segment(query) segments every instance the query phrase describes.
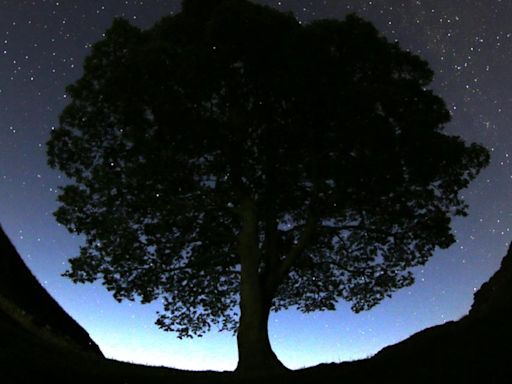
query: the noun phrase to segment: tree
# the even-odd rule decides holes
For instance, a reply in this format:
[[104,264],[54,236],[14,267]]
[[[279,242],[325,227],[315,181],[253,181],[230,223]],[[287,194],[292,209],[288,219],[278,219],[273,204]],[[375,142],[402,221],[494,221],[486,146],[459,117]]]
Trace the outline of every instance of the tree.
[[181,14],[164,18],[150,29],[142,31],[123,20],[116,20],[85,61],[83,77],[67,88],[71,101],[61,114],[59,127],[52,131],[48,146],[49,164],[63,171],[73,182],[61,189],[56,219],[74,233],[85,235],[86,241],[65,275],[79,283],[101,280],[117,300],[163,300],[164,308],[156,322],[162,329],[177,332],[179,338],[202,334],[212,327],[237,332],[239,359],[237,371],[248,374],[257,370],[279,371],[284,368],[271,349],[267,329],[268,313],[296,306],[300,311],[334,310],[338,300],[350,301],[355,312],[369,309],[400,288],[413,284],[411,268],[426,263],[436,247],[446,248],[455,241],[449,225],[453,216],[465,216],[468,208],[459,194],[488,162],[488,151],[476,144],[467,145],[459,138],[442,132],[451,117],[442,99],[427,88],[434,74],[424,60],[382,37],[371,24],[352,14],[343,21],[321,20],[303,26],[291,15],[242,0],[184,0]]

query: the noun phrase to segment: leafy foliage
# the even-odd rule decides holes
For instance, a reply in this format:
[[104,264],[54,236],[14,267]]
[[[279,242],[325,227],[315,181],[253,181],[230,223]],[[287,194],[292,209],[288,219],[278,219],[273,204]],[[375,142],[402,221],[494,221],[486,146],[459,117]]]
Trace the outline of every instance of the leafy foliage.
[[67,89],[72,101],[65,109],[48,143],[49,164],[62,170],[74,182],[61,190],[56,218],[72,232],[86,235],[86,242],[66,275],[76,282],[91,282],[100,278],[117,300],[140,298],[145,303],[162,297],[165,309],[156,322],[161,328],[178,332],[180,337],[202,334],[214,325],[223,330],[236,330],[239,300],[240,256],[237,246],[241,231],[240,208],[243,201],[251,200],[256,212],[259,280],[272,283],[273,311],[296,305],[301,311],[332,310],[339,299],[350,301],[355,311],[369,309],[391,293],[414,282],[410,268],[426,263],[436,247],[446,248],[455,241],[450,229],[451,217],[465,215],[468,208],[459,194],[488,162],[488,151],[476,144],[466,145],[460,138],[442,133],[451,116],[442,100],[427,88],[434,74],[425,61],[383,38],[371,24],[352,14],[343,21],[321,20],[302,26],[292,16],[242,0],[188,1],[183,4],[183,13],[163,19],[152,28],[143,32],[125,21],[117,19],[86,60],[83,77]]

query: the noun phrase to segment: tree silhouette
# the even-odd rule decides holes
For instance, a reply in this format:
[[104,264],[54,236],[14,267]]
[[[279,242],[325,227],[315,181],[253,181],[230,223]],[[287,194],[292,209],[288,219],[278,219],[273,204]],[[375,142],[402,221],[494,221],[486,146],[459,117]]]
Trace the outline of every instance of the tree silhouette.
[[66,89],[72,101],[60,115],[60,126],[52,131],[48,146],[49,164],[61,170],[74,182],[62,188],[56,218],[73,233],[85,235],[86,241],[65,275],[79,283],[101,280],[117,300],[163,301],[164,309],[158,316],[157,325],[182,337],[202,334],[212,327],[237,332],[239,359],[237,370],[244,373],[285,369],[271,349],[267,329],[268,313],[296,306],[300,311],[334,310],[338,300],[348,300],[356,312],[369,309],[396,290],[414,283],[410,268],[426,263],[436,247],[445,248],[455,242],[450,227],[451,217],[465,215],[468,207],[458,195],[488,162],[488,151],[476,144],[467,145],[459,138],[441,132],[451,117],[442,99],[426,88],[434,75],[426,62],[383,38],[371,24],[351,14],[344,21],[320,20],[303,26],[291,15],[242,0],[184,0],[182,13],[161,19],[153,28],[142,31],[123,20],[116,20],[85,61],[83,77]]

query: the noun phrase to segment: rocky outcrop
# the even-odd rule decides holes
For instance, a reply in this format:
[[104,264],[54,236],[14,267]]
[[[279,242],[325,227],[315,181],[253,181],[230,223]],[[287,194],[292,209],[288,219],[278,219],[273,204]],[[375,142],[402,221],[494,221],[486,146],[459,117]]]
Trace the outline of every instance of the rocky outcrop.
[[103,356],[99,348],[80,325],[64,311],[61,307],[40,284],[23,261],[5,233],[0,226],[0,321],[16,323],[19,328],[31,333],[36,337],[40,337],[98,355]]

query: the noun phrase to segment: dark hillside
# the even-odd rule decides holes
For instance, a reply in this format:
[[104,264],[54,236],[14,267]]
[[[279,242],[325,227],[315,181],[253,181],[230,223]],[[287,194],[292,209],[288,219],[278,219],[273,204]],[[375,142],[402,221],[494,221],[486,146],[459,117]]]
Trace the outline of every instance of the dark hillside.
[[420,331],[402,342],[386,347],[370,359],[347,363],[321,365],[304,370],[301,374],[303,382],[308,382],[319,376],[326,378],[343,378],[349,383],[374,382],[417,383],[512,383],[512,245],[499,269],[474,295],[474,302],[469,313],[458,321],[449,322]]
[[[51,329],[44,327],[35,333],[32,322],[27,325],[27,316],[17,314],[16,309],[4,311],[0,300],[0,383],[28,383],[47,379],[54,382],[97,383],[255,383],[263,382],[300,383],[402,383],[510,383],[512,376],[512,328],[509,324],[512,310],[512,246],[503,261],[501,267],[489,281],[485,283],[475,295],[475,301],[468,315],[459,320],[426,329],[397,344],[385,348],[370,359],[338,364],[325,364],[292,372],[288,377],[238,379],[230,373],[194,372],[163,368],[155,368],[117,362],[103,358],[97,351],[95,345],[87,349],[87,334],[73,321],[63,311],[40,286],[21,261],[2,232],[1,276],[0,285],[4,308],[15,308],[10,302],[15,302],[34,318],[38,324],[51,324]],[[82,351],[71,343],[55,343],[54,334],[60,334],[80,341]],[[53,313],[43,305],[53,306]],[[11,274],[4,272],[6,267],[10,268]],[[22,283],[23,290],[14,289]]]
[[384,349],[372,359],[377,367],[389,374],[400,371],[400,367],[406,362],[406,372],[410,373],[414,372],[421,375],[423,382],[432,382],[442,380],[449,382],[464,382],[499,383],[512,382],[512,329],[511,325],[512,313],[512,245],[503,260],[500,269],[474,294],[474,302],[469,313],[459,321],[451,322],[422,331],[402,342]]
[[64,342],[69,343],[83,350],[102,356],[100,349],[93,341],[85,330],[73,319],[68,315],[40,284],[25,264],[5,233],[0,226],[0,318],[9,318],[14,321],[21,322],[24,328],[36,333],[40,331],[48,335],[52,335]]

